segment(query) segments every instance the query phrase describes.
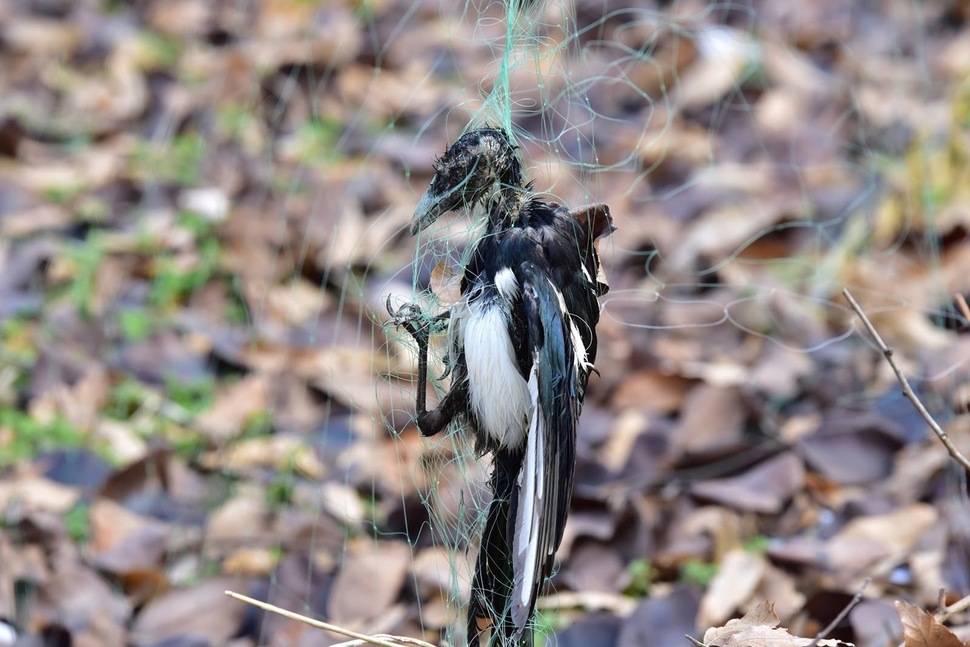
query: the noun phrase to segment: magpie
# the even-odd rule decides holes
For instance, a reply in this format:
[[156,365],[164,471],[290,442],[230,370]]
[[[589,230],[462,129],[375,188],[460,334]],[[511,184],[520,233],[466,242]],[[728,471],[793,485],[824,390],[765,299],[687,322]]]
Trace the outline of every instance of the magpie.
[[[418,344],[417,425],[425,437],[437,434],[455,420],[473,433],[477,452],[492,455],[491,499],[479,548],[468,611],[468,644],[477,646],[488,631],[488,645],[517,646],[533,644],[529,626],[541,588],[553,571],[555,553],[562,539],[572,489],[577,423],[597,349],[596,326],[600,311],[597,298],[606,292],[595,241],[615,231],[608,206],[600,204],[570,211],[562,205],[540,200],[524,182],[516,147],[503,129],[486,128],[465,133],[437,161],[432,182],[417,206],[409,230],[413,236],[446,212],[483,205],[487,220],[483,235],[474,243],[462,272],[459,300],[443,313],[431,318],[413,304],[388,310],[394,321],[412,335]],[[434,409],[426,409],[428,339],[432,332],[447,330],[449,342],[447,370],[452,384]]]

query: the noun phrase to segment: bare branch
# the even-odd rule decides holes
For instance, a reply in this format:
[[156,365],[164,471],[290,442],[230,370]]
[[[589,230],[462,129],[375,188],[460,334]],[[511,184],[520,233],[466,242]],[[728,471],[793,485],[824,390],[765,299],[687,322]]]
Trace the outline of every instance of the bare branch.
[[943,621],[960,612],[970,608],[970,595],[967,596],[948,606],[937,611],[934,615],[937,620],[942,623]]
[[853,608],[861,602],[863,594],[865,590],[871,582],[871,578],[867,577],[851,600],[829,624],[816,635],[813,641],[805,647],[817,647],[820,641],[833,631],[837,627]]
[[946,448],[952,458],[958,462],[970,476],[970,459],[963,455],[952,442],[948,435],[930,414],[912,389],[907,379],[893,358],[893,351],[883,340],[871,322],[862,310],[847,288],[843,290],[843,294],[853,309],[862,321],[866,329],[892,368],[902,388],[904,393]]
[[970,307],[967,302],[964,296],[960,293],[955,293],[955,301],[961,314],[968,323],[970,323]]

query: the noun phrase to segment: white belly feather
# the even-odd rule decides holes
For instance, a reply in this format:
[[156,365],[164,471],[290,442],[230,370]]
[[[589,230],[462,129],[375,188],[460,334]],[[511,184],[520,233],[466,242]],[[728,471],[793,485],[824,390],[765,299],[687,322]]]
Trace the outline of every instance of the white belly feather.
[[526,380],[519,374],[512,344],[508,334],[505,309],[500,299],[487,304],[478,301],[470,303],[464,313],[461,332],[468,374],[470,400],[481,429],[503,447],[519,447],[523,445],[530,420],[531,401]]

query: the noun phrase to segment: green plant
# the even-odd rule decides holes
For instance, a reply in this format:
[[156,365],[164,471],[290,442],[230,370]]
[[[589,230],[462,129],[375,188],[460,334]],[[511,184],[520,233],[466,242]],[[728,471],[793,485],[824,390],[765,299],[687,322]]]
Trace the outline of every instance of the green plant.
[[681,566],[680,578],[682,582],[701,588],[707,588],[712,580],[716,575],[719,569],[719,565],[715,563],[707,562],[695,558],[689,560]]
[[264,436],[272,432],[273,425],[272,422],[272,414],[268,411],[260,411],[247,416],[243,423],[242,428],[238,437],[240,439],[252,438]]
[[131,153],[130,164],[133,173],[140,178],[151,181],[175,183],[184,186],[193,186],[198,182],[207,147],[205,139],[197,133],[190,132],[179,135],[165,145],[146,141],[138,142]]
[[569,621],[566,615],[552,610],[538,610],[535,615],[533,623],[533,636],[535,647],[542,647],[545,645],[556,644],[550,639],[558,631],[560,631],[568,625]]
[[67,298],[74,303],[82,317],[89,318],[92,314],[92,301],[94,293],[97,273],[106,255],[104,237],[100,231],[94,230],[89,232],[83,243],[68,250],[68,255],[74,266],[74,274],[66,289]]
[[22,316],[12,316],[0,322],[0,358],[4,365],[29,368],[36,361],[38,354],[33,332],[35,324],[32,319]]
[[163,309],[171,309],[180,303],[194,291],[203,286],[216,271],[221,255],[221,246],[216,238],[206,238],[199,241],[199,258],[193,267],[187,270],[180,269],[171,258],[163,257],[158,260],[158,270],[154,278],[149,295],[149,301],[153,306]]
[[198,379],[187,383],[170,376],[166,381],[166,389],[170,400],[191,414],[196,415],[210,408],[214,402],[216,385],[214,379],[210,377]]
[[763,535],[757,535],[757,536],[750,538],[743,543],[743,548],[746,552],[756,554],[763,554],[768,550],[771,541],[770,538]]
[[252,323],[252,319],[250,314],[248,305],[241,289],[240,281],[235,278],[228,281],[228,296],[223,317],[226,323],[234,325],[247,325]]
[[273,476],[267,484],[265,490],[266,501],[273,507],[292,504],[295,487],[295,478],[290,470],[280,472]]
[[130,308],[119,311],[117,315],[117,322],[122,335],[126,340],[134,342],[142,340],[148,337],[151,333],[154,327],[154,318],[150,312],[142,308]]
[[331,119],[318,119],[306,121],[294,135],[295,154],[298,160],[308,164],[334,161],[338,157],[336,144],[343,128],[342,122]]
[[119,420],[127,420],[141,407],[144,400],[143,388],[134,378],[127,377],[112,387],[104,412],[106,416]]
[[169,70],[177,66],[181,54],[182,42],[177,38],[146,30],[138,34],[139,54],[139,66],[145,70],[154,70],[158,69]]
[[651,587],[656,578],[657,574],[656,570],[648,560],[644,559],[637,559],[629,563],[626,570],[630,576],[631,580],[624,593],[634,597],[644,597],[648,595]]
[[64,515],[65,527],[70,538],[76,542],[84,542],[88,540],[91,534],[90,515],[89,505],[86,503],[78,503],[68,510]]
[[23,460],[29,460],[39,452],[59,447],[77,447],[85,445],[88,439],[86,434],[61,417],[57,417],[49,422],[42,422],[35,419],[27,413],[13,407],[7,406],[0,409],[0,466],[10,465]]
[[80,195],[84,193],[87,188],[81,183],[72,183],[45,188],[42,192],[43,197],[50,202],[59,205],[67,205]]
[[173,450],[179,455],[186,459],[191,460],[195,459],[208,448],[208,443],[206,438],[200,434],[186,429],[182,429],[171,439]]

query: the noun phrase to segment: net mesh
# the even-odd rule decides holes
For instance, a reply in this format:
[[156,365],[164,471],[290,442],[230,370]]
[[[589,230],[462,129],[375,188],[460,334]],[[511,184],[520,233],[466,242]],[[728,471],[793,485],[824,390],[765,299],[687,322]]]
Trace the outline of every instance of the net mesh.
[[[550,594],[607,591],[612,597],[562,597],[541,604],[536,636],[549,641],[598,604],[622,618],[642,593],[675,600],[678,581],[702,590],[719,555],[708,526],[684,539],[674,531],[702,500],[690,487],[748,466],[742,445],[759,458],[797,446],[830,411],[871,410],[894,421],[883,462],[903,461],[927,437],[877,356],[860,353],[853,318],[839,292],[848,286],[892,345],[923,396],[958,438],[965,438],[966,324],[953,295],[970,293],[967,246],[970,68],[965,6],[940,0],[851,2],[532,0],[331,0],[189,0],[128,3],[84,1],[73,8],[75,29],[52,41],[26,38],[3,26],[0,78],[12,91],[0,101],[0,155],[7,157],[18,126],[38,136],[22,153],[35,171],[9,177],[61,209],[0,221],[12,249],[49,229],[64,235],[66,250],[36,272],[61,290],[26,323],[63,356],[65,340],[94,321],[119,345],[109,415],[190,451],[189,472],[218,480],[219,493],[204,501],[227,536],[207,536],[189,576],[176,555],[164,558],[177,586],[225,567],[241,542],[263,548],[272,567],[248,566],[254,592],[281,606],[370,632],[391,631],[444,644],[464,644],[464,605],[488,496],[488,458],[477,457],[461,429],[423,439],[414,426],[415,340],[389,322],[385,304],[416,303],[429,317],[448,309],[471,243],[482,233],[481,213],[450,213],[412,239],[406,227],[442,153],[461,133],[488,125],[510,132],[536,194],[571,207],[607,202],[619,229],[599,247],[610,292],[601,299],[600,352],[581,422],[575,503]],[[928,501],[955,512],[942,528],[941,564],[920,583],[896,569],[903,591],[934,601],[937,587],[970,591],[966,484],[948,477],[910,495],[881,489],[872,510]],[[859,482],[845,484],[843,501],[812,478],[772,521],[749,508],[725,521],[744,540],[826,534],[828,516],[866,507]],[[24,329],[4,326],[2,387],[29,381],[36,357],[16,354]],[[288,645],[324,638],[266,619],[252,634],[261,644]],[[429,389],[439,396],[449,387],[443,335],[433,337]],[[50,20],[58,2],[22,2],[0,9],[0,21],[23,9]],[[849,478],[810,456],[804,461],[827,479]],[[37,400],[37,411],[64,410],[63,394]],[[160,333],[140,356],[139,325]],[[234,517],[253,523],[251,535],[225,524]],[[133,278],[130,290],[111,287],[118,272]],[[851,588],[851,576],[824,585]]]

